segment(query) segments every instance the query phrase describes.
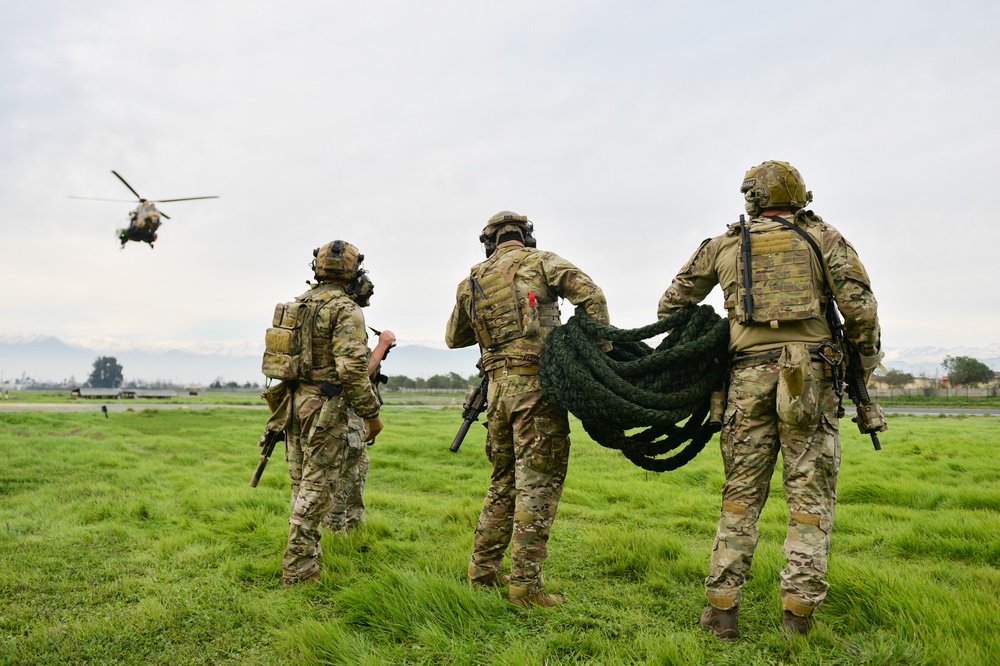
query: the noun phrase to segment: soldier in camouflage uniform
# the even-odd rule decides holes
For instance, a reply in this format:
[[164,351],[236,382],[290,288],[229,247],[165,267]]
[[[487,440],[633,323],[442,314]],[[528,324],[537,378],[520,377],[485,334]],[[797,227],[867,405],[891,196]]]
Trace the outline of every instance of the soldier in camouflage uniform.
[[354,413],[353,409],[347,409],[347,449],[342,477],[331,485],[332,496],[331,509],[321,523],[322,527],[336,534],[345,534],[365,522],[365,505],[363,499],[363,493],[370,461],[367,449],[368,444],[364,440],[364,421]]
[[[343,476],[339,483],[334,483],[331,489],[333,496],[333,506],[322,522],[322,526],[336,534],[344,534],[365,522],[365,507],[363,493],[370,462],[367,450],[369,444],[366,440],[364,422],[350,406],[347,411],[347,435],[348,447]],[[381,362],[395,342],[396,338],[392,331],[384,330],[378,333],[379,338],[368,362],[368,374],[375,386]],[[349,291],[352,300],[363,308],[368,306],[374,289],[366,271],[360,270]]]
[[[479,240],[485,244],[487,260],[473,267],[470,275],[458,285],[457,302],[447,326],[446,341],[450,349],[480,344],[482,369],[489,376],[487,455],[494,468],[475,535],[474,549],[468,570],[468,583],[478,586],[509,586],[509,600],[516,605],[553,606],[563,602],[562,595],[543,592],[542,562],[547,556],[547,543],[566,475],[570,447],[568,413],[548,400],[542,393],[536,371],[545,336],[561,322],[558,304],[559,297],[584,306],[590,315],[602,323],[610,322],[604,293],[584,272],[555,254],[535,249],[531,222],[524,216],[505,211],[491,217]],[[512,541],[512,564],[509,578],[499,572],[506,549]]]
[[[845,321],[846,338],[859,350],[866,378],[881,360],[877,307],[866,271],[854,249],[838,231],[804,206],[813,199],[796,170],[785,162],[768,161],[748,171],[741,187],[751,219],[746,223],[751,251],[744,255],[741,223],[731,224],[725,234],[704,241],[658,302],[660,319],[682,307],[702,301],[717,284],[722,287],[730,324],[731,370],[721,438],[725,475],[722,508],[705,586],[709,604],[700,623],[728,641],[738,638],[737,610],[758,537],[756,524],[766,500],[779,450],[783,458],[783,482],[789,514],[784,550],[787,565],[781,573],[784,630],[805,634],[811,629],[814,610],[824,601],[829,585],[823,580],[833,522],[840,454],[838,407],[831,366],[841,359],[825,317],[827,284]],[[803,234],[808,235],[822,252],[823,266]],[[745,256],[750,256],[749,271],[743,272]]]
[[350,447],[348,443],[348,409],[352,409],[364,421],[365,439],[372,439],[382,429],[378,398],[367,371],[369,356],[366,326],[361,308],[349,297],[348,289],[358,272],[363,257],[353,245],[339,240],[316,250],[313,266],[316,284],[294,301],[306,305],[307,319],[303,335],[310,339],[311,360],[302,360],[298,379],[292,385],[292,410],[287,429],[286,451],[292,486],[290,531],[283,561],[283,585],[287,587],[296,583],[319,580],[320,522],[329,512],[333,497],[332,488],[338,487],[345,472]]

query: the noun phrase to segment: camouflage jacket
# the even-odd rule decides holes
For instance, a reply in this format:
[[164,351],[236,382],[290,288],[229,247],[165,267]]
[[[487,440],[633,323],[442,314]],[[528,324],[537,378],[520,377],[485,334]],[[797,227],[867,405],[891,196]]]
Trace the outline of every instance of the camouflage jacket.
[[[734,222],[722,235],[704,241],[678,274],[660,299],[657,314],[660,319],[685,306],[701,302],[717,284],[722,287],[730,324],[730,349],[732,353],[755,352],[779,347],[788,342],[815,344],[830,340],[831,333],[822,312],[814,317],[781,323],[776,326],[741,324],[736,316],[738,285],[743,282],[739,272],[741,244],[740,225]],[[784,213],[783,218],[792,221],[808,233],[821,249],[831,279],[834,299],[844,318],[845,337],[865,356],[875,355],[879,343],[880,332],[877,314],[877,304],[871,289],[869,277],[855,250],[835,228],[810,211],[801,211],[794,215]],[[783,227],[779,222],[757,216],[749,221],[751,233],[772,231]],[[810,248],[812,275],[818,293],[824,293],[824,271]]]
[[[588,275],[572,264],[551,252],[534,249],[523,250],[520,242],[501,243],[491,257],[472,268],[472,275],[487,275],[510,266],[516,257],[520,259],[513,277],[515,297],[523,309],[527,308],[531,291],[539,306],[558,303],[558,298],[565,298],[575,305],[582,305],[593,318],[602,323],[610,323],[605,295]],[[544,325],[537,335],[525,335],[488,349],[481,347],[484,369],[488,370],[506,363],[513,365],[533,365],[541,354],[546,331]],[[478,342],[473,326],[474,293],[471,279],[466,278],[458,286],[455,306],[448,321],[445,338],[449,348],[468,347]]]
[[315,285],[308,291],[297,297],[297,301],[328,300],[318,311],[314,320],[312,341],[314,367],[327,366],[335,369],[337,381],[341,386],[348,403],[360,417],[367,419],[374,418],[379,415],[379,401],[366,369],[370,355],[366,325],[362,309],[348,296],[344,287],[336,283],[322,282]]

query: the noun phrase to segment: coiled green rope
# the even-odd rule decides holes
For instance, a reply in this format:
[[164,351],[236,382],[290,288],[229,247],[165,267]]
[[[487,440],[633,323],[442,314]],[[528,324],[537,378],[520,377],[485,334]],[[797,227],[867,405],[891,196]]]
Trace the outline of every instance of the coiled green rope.
[[[684,308],[651,325],[634,329],[621,329],[598,323],[579,306],[568,322],[549,333],[539,364],[539,379],[545,396],[577,416],[590,436],[602,446],[620,450],[633,463],[652,472],[673,470],[689,462],[720,428],[708,420],[711,392],[721,387],[727,370],[729,329],[727,320],[718,316],[710,305],[697,305]],[[655,349],[642,341],[664,333],[669,333]],[[600,339],[612,341],[613,349],[606,354],[597,346]],[[670,457],[660,458],[686,443],[685,447]],[[646,428],[632,435],[625,432],[638,428]]]

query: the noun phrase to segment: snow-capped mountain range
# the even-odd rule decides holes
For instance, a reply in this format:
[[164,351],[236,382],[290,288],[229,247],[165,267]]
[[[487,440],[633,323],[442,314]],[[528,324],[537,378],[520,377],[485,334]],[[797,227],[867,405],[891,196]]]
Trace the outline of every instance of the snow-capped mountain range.
[[[64,382],[81,384],[86,381],[98,356],[114,356],[122,366],[126,381],[206,385],[216,380],[263,383],[260,365],[263,348],[262,342],[238,341],[176,341],[132,342],[106,338],[77,338],[65,340],[45,335],[0,336],[0,381],[15,381],[27,376],[38,382]],[[454,372],[464,377],[474,374],[478,353],[476,349],[446,350],[426,342],[419,344],[401,344],[391,352],[383,367],[384,374],[423,377]],[[946,374],[940,363],[947,356],[967,356],[977,359],[995,370],[1000,370],[1000,342],[983,347],[962,347],[950,348],[928,347],[887,349],[883,366],[920,376],[934,377]]]
[[[264,378],[260,370],[264,342],[234,341],[176,341],[132,342],[103,338],[78,338],[67,340],[41,335],[0,336],[0,381],[17,381],[26,377],[36,382],[82,384],[90,375],[95,360],[101,356],[113,356],[122,367],[125,380],[139,383],[166,382],[183,385],[195,384],[206,385],[215,381],[245,383],[263,383]],[[475,363],[479,353],[473,348],[450,350],[415,344],[400,344],[390,352],[382,367],[383,374],[422,377],[453,372],[465,377],[476,373]]]

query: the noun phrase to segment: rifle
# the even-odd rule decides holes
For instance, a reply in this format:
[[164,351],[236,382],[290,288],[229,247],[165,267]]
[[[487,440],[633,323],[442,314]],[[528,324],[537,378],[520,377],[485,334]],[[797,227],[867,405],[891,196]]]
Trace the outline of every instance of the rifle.
[[[285,441],[286,437],[285,430],[274,430],[266,427],[258,442],[258,446],[262,449],[261,456],[250,483],[250,487],[256,487],[259,481],[277,442]],[[342,394],[342,387],[326,381],[322,381],[319,387],[321,392],[328,401]],[[291,409],[290,402],[283,403]],[[287,424],[287,420],[281,422]]]
[[259,446],[262,450],[261,456],[254,474],[250,483],[250,487],[256,487],[267,464],[269,458],[272,453],[276,443],[285,439],[285,435],[284,431],[276,431],[265,429],[258,442]]
[[[851,421],[856,423],[861,433],[870,435],[875,451],[882,450],[877,434],[888,429],[881,407],[871,399],[866,386],[861,365],[859,352],[846,338],[841,320],[832,300],[828,301],[826,316],[835,341],[844,350],[846,358],[846,369],[840,368],[835,369],[835,388],[841,399],[846,385],[846,392],[858,411]],[[839,412],[843,413],[842,406]]]
[[487,409],[487,395],[489,378],[487,374],[483,373],[483,378],[480,386],[469,389],[463,405],[463,421],[450,447],[451,452],[458,451],[472,423],[478,420],[479,415]]

